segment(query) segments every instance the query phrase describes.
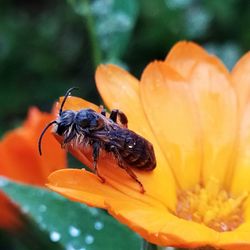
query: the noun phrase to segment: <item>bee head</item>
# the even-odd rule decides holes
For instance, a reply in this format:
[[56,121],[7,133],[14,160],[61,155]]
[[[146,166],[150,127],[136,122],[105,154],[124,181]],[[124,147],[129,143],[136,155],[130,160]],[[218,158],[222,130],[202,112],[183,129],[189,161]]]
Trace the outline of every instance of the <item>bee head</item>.
[[69,110],[64,110],[66,111],[62,111],[60,116],[59,117],[57,121],[57,125],[56,132],[59,136],[63,135],[70,127],[74,122],[76,116],[76,112]]
[[59,135],[62,135],[72,124],[74,122],[75,112],[70,110],[63,111],[63,107],[66,101],[72,90],[77,89],[76,87],[71,87],[66,93],[62,102],[59,112],[59,119],[51,122],[45,127],[41,134],[39,138],[38,143],[39,154],[42,155],[42,139],[44,135],[48,128],[55,124],[57,125],[56,133]]
[[100,117],[98,113],[91,109],[82,109],[76,114],[75,121],[78,126],[82,129],[92,130],[96,130],[101,128],[104,126],[104,122],[102,118]]

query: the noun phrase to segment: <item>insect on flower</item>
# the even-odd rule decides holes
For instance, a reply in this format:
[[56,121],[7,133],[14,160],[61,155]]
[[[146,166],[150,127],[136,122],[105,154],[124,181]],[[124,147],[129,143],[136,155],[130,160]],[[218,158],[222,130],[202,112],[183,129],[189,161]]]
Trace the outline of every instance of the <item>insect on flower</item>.
[[49,127],[56,124],[55,133],[63,138],[62,146],[72,145],[74,147],[84,147],[90,145],[93,150],[93,165],[95,174],[100,178],[101,182],[105,183],[105,178],[101,176],[98,170],[98,162],[100,153],[100,149],[112,154],[117,160],[119,167],[123,168],[131,178],[139,184],[141,193],[145,192],[143,185],[138,179],[136,175],[132,170],[131,167],[142,170],[149,171],[153,170],[156,166],[156,161],[153,146],[149,141],[127,128],[128,119],[124,113],[117,109],[112,110],[108,118],[104,109],[99,113],[91,109],[82,109],[78,111],[68,110],[63,110],[63,107],[67,99],[74,87],[68,90],[65,95],[60,108],[58,119],[51,122],[45,127],[40,136],[38,143],[39,153],[42,154],[41,144],[43,136]]

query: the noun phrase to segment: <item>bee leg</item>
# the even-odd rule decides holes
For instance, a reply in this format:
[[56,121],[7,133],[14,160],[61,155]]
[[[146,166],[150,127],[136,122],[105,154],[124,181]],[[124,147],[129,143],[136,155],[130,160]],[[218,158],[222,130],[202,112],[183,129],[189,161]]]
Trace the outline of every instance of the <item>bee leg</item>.
[[116,156],[118,161],[118,165],[125,170],[130,177],[140,185],[140,191],[142,194],[145,193],[145,190],[143,185],[139,180],[135,173],[134,173],[130,167],[124,165],[120,157],[119,158],[119,153],[116,152]]
[[104,105],[100,105],[101,113],[102,115],[106,117],[106,109],[102,106]]
[[127,128],[128,120],[126,115],[121,111],[117,109],[113,109],[115,110],[112,110],[109,118],[116,123],[117,123],[117,117],[119,118],[119,122],[126,128]]
[[110,114],[110,117],[109,118],[116,123],[117,121],[117,116],[118,110],[117,109],[113,109]]
[[99,157],[100,148],[100,144],[98,142],[94,142],[93,145],[93,155],[94,163],[93,161],[94,170],[95,174],[99,177],[100,181],[103,183],[106,181],[104,177],[101,176],[98,170],[98,166],[97,162]]
[[139,181],[137,176],[136,175],[132,170],[130,167],[123,167],[129,176],[134,180],[140,185],[140,191],[142,194],[146,192],[145,191],[143,184]]

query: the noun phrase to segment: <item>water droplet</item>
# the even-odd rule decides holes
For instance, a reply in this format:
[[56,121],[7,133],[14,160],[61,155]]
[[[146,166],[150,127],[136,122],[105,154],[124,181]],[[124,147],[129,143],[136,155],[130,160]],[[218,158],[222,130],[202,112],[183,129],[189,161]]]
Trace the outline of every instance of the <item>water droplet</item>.
[[70,243],[66,245],[66,250],[86,250],[86,248],[79,246],[79,244],[75,242],[73,243],[74,244]]
[[43,205],[40,205],[38,209],[40,213],[41,212],[46,212],[47,210],[47,209],[46,205],[42,204]]
[[73,226],[70,226],[69,229],[69,234],[73,237],[78,237],[81,233],[80,229],[77,228]]
[[95,216],[99,214],[99,213],[98,209],[94,208],[89,208],[89,212],[93,215]]
[[75,248],[70,244],[66,246],[66,250],[76,250],[76,248]]
[[94,237],[91,235],[87,235],[85,238],[85,243],[89,245],[93,243],[94,241]]
[[2,177],[0,179],[0,187],[3,187],[7,185],[8,183],[7,179]]
[[195,8],[190,8],[186,13],[186,21],[185,23],[186,27],[186,31],[189,36],[190,37],[194,37],[196,38],[202,36],[207,30],[212,19],[212,16],[210,12],[202,7],[193,7]]
[[116,19],[115,19],[121,29],[122,30],[118,30],[123,32],[128,30],[132,28],[133,24],[133,23],[130,17],[125,13],[121,12],[117,12],[115,16]]
[[57,232],[56,231],[52,231],[50,234],[50,238],[52,242],[57,242],[61,239],[61,235]]
[[96,230],[100,230],[103,229],[104,225],[102,222],[98,221],[96,221],[94,225],[94,227]]
[[93,1],[91,4],[91,9],[94,14],[98,16],[102,16],[107,15],[112,11],[113,0],[105,0],[101,1]]

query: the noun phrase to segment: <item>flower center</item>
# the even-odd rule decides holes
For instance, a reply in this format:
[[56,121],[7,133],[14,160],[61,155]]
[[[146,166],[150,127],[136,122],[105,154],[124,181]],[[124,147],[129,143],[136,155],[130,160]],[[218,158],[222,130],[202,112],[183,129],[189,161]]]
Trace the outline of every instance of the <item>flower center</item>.
[[178,196],[178,202],[176,208],[176,215],[181,218],[194,221],[200,223],[202,223],[211,228],[217,231],[222,232],[227,231],[231,231],[238,227],[244,221],[243,212],[243,206],[245,201],[248,196],[247,192],[242,193],[239,197],[233,197],[226,191],[220,189],[219,183],[215,178],[210,178],[207,186],[205,187],[198,185],[192,190],[185,190],[181,192]]

